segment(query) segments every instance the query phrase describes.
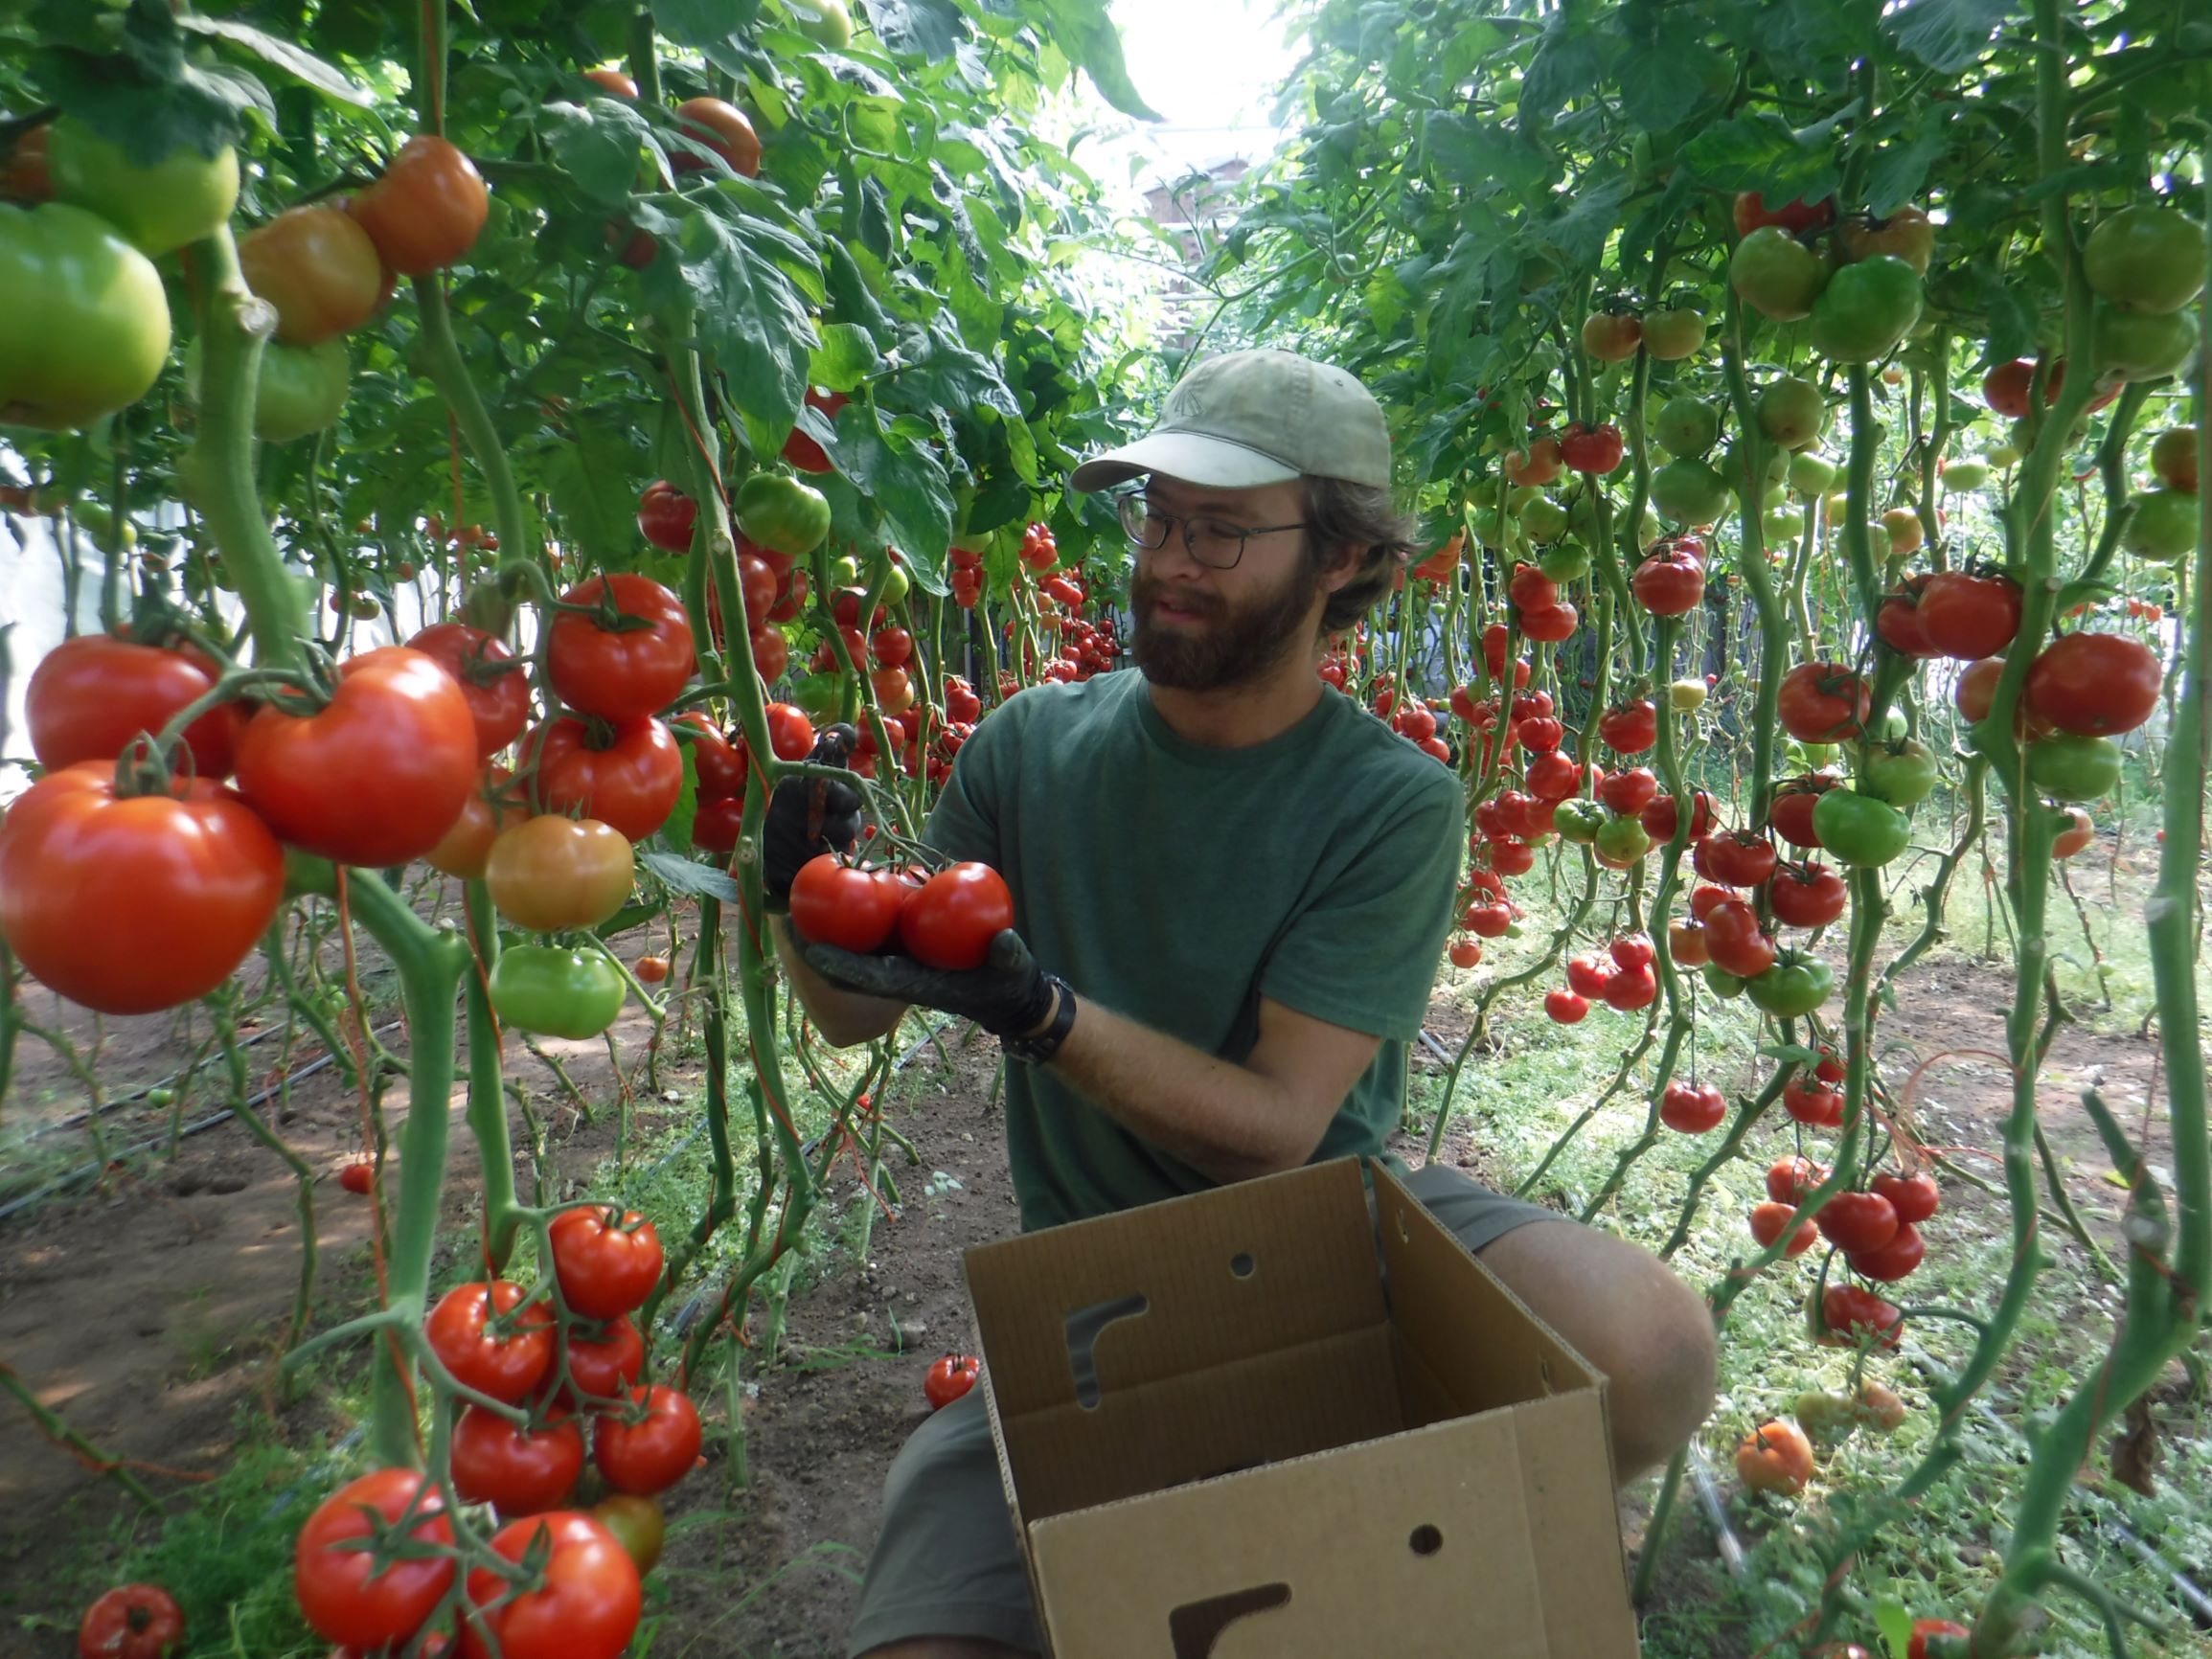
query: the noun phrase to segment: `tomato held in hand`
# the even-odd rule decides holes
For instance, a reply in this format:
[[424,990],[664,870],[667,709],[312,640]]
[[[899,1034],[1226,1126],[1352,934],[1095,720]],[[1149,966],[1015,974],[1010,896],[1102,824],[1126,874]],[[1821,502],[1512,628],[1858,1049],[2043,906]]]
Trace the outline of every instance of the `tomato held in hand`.
[[528,722],[532,693],[526,665],[498,638],[460,622],[445,622],[423,628],[406,642],[407,648],[433,658],[456,681],[468,704],[474,721],[479,758],[488,759],[511,745]]
[[549,1230],[557,1277],[569,1310],[594,1319],[611,1319],[629,1312],[644,1303],[659,1280],[663,1264],[663,1251],[653,1224],[637,1214],[595,1205],[564,1211],[551,1221]]
[[[60,643],[39,660],[25,689],[25,713],[34,753],[49,773],[86,760],[114,761],[140,734],[158,735],[171,716],[213,689],[217,677],[206,658],[98,634],[82,634]],[[217,781],[231,773],[236,736],[246,716],[238,704],[226,704],[197,717],[183,734],[192,769],[200,778]],[[180,771],[187,762],[183,754],[176,757]]]
[[832,853],[820,854],[802,867],[790,889],[790,920],[804,939],[864,954],[881,948],[899,927],[901,909],[916,890],[892,871],[866,869],[843,863]]
[[633,883],[633,850],[628,840],[604,822],[545,815],[532,818],[501,831],[491,843],[483,872],[494,907],[517,927],[544,932],[595,926],[612,918],[628,898]]
[[511,1522],[492,1536],[490,1548],[513,1563],[532,1557],[543,1563],[536,1586],[516,1592],[510,1580],[490,1569],[479,1568],[468,1574],[460,1648],[463,1659],[490,1659],[494,1650],[504,1659],[616,1659],[628,1646],[642,1611],[642,1587],[636,1566],[614,1534],[589,1514],[574,1511],[558,1511]]
[[167,1590],[150,1583],[130,1583],[105,1591],[87,1607],[78,1630],[79,1659],[173,1659],[185,1650],[185,1621],[181,1610]]
[[574,716],[564,716],[524,739],[523,757],[537,756],[537,796],[548,813],[577,812],[604,823],[632,843],[648,839],[669,819],[680,795],[683,778],[682,756],[665,723],[650,716],[592,726]]
[[947,1352],[932,1363],[924,1378],[924,1395],[932,1411],[940,1410],[969,1393],[980,1376],[981,1362],[977,1356]]
[[0,931],[27,971],[57,993],[103,1013],[154,1012],[207,994],[236,971],[274,920],[284,889],[284,853],[261,820],[232,790],[208,781],[174,784],[172,793],[118,799],[112,762],[93,760],[48,774],[15,801],[0,824]]
[[573,1418],[561,1417],[536,1426],[516,1425],[478,1405],[469,1405],[455,1421],[450,1438],[451,1471],[457,1495],[470,1503],[490,1503],[506,1517],[536,1513],[558,1507],[574,1488],[584,1465],[583,1434]]
[[927,966],[949,970],[969,970],[983,966],[996,934],[1014,925],[1014,905],[1004,880],[990,866],[969,860],[940,871],[907,898],[900,914],[898,927],[902,948]]
[[631,1390],[628,1408],[600,1416],[593,1431],[593,1457],[608,1485],[617,1490],[643,1495],[655,1495],[679,1482],[692,1468],[699,1454],[703,1429],[696,1408],[687,1396],[677,1389],[659,1384]]
[[520,1403],[544,1380],[554,1357],[554,1320],[551,1308],[541,1301],[525,1305],[526,1287],[505,1279],[459,1284],[439,1300],[425,1320],[425,1335],[434,1353],[459,1382],[504,1403]]
[[598,615],[564,609],[552,622],[547,642],[547,666],[553,689],[572,709],[620,722],[654,714],[679,696],[696,667],[693,634],[681,601],[673,592],[649,578],[632,572],[592,578],[562,594],[561,603],[597,609],[611,596],[610,625],[602,626]]
[[399,647],[382,647],[352,657],[339,666],[336,693],[323,711],[302,717],[266,704],[247,722],[238,742],[237,768],[239,788],[281,840],[339,863],[378,867],[407,863],[435,848],[458,816],[479,775],[478,738],[474,716],[458,683],[428,655]]
[[445,138],[426,133],[411,137],[395,154],[377,180],[350,198],[346,209],[369,235],[385,267],[399,276],[418,276],[448,267],[467,256],[487,221],[489,204],[487,187],[472,160]]
[[307,1623],[326,1639],[367,1650],[405,1642],[421,1627],[446,1594],[455,1575],[454,1557],[444,1554],[379,1563],[372,1550],[351,1544],[368,1538],[378,1524],[389,1525],[413,1511],[407,1536],[418,1544],[450,1546],[453,1537],[439,1495],[417,1471],[389,1467],[364,1475],[334,1493],[313,1511],[295,1541],[295,1591]]

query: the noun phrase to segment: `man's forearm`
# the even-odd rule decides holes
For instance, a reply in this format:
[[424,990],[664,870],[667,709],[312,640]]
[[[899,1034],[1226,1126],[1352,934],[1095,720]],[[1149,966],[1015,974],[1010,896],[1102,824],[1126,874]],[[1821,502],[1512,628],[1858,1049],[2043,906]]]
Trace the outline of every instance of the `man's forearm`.
[[828,983],[800,958],[792,943],[788,920],[779,914],[768,919],[776,952],[803,1006],[827,1043],[839,1048],[855,1046],[883,1036],[896,1029],[908,1005],[846,990]]
[[1049,1064],[1059,1077],[1126,1127],[1220,1182],[1232,1182],[1303,1166],[1318,1145],[1318,1133],[1302,1122],[1274,1081],[1083,999],[1070,1033]]

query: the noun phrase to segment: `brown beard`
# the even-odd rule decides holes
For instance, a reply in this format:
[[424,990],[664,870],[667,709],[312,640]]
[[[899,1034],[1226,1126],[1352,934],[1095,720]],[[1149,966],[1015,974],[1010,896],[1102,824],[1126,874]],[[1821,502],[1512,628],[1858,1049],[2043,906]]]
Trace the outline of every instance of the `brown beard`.
[[1130,653],[1150,682],[1173,689],[1204,692],[1248,684],[1279,667],[1291,653],[1312,648],[1306,618],[1322,583],[1322,574],[1302,557],[1275,593],[1264,594],[1233,608],[1217,594],[1185,590],[1176,600],[1207,625],[1202,633],[1187,635],[1148,625],[1153,602],[1166,592],[1166,583],[1141,570],[1131,578],[1130,598],[1134,625]]

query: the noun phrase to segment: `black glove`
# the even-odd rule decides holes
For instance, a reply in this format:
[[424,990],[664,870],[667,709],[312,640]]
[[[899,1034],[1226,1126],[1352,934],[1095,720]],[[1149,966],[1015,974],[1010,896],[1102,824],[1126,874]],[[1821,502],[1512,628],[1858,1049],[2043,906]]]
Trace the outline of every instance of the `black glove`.
[[791,936],[804,962],[830,984],[846,990],[933,1009],[973,1021],[992,1036],[1020,1036],[1038,1029],[1054,1011],[1056,980],[1041,971],[1021,937],[1010,927],[994,936],[985,966],[971,970],[937,969],[904,954],[862,954]]
[[[862,800],[858,792],[844,784],[811,777],[790,777],[782,782],[773,792],[763,821],[763,879],[767,904],[777,912],[787,911],[790,886],[801,868],[821,852],[850,851],[862,828]],[[815,763],[845,768],[858,737],[851,724],[836,724],[823,729],[809,759]]]

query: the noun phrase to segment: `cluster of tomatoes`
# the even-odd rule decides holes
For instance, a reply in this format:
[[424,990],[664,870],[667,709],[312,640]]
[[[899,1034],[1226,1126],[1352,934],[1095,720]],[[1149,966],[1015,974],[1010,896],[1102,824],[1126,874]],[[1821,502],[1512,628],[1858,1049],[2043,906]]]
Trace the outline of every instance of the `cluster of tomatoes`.
[[[1386,721],[1394,732],[1437,761],[1449,764],[1453,757],[1450,747],[1439,734],[1439,716],[1444,706],[1414,695],[1400,696],[1394,674],[1384,672],[1377,674],[1373,685],[1371,708],[1377,716]],[[1334,685],[1335,675],[1343,673],[1349,665],[1343,658],[1322,663],[1323,678]]]
[[[312,1511],[294,1543],[295,1590],[308,1625],[350,1653],[367,1654],[415,1642],[468,1566],[458,1603],[457,1653],[559,1654],[564,1659],[614,1659],[631,1641],[642,1608],[642,1577],[659,1558],[663,1523],[657,1497],[697,1464],[703,1435],[697,1412],[681,1389],[639,1382],[647,1355],[632,1316],[661,1280],[663,1252],[652,1224],[633,1212],[592,1205],[560,1212],[548,1225],[558,1302],[503,1279],[459,1284],[437,1303],[424,1322],[427,1344],[451,1379],[507,1409],[470,1402],[451,1421],[448,1443],[452,1492],[464,1505],[489,1505],[498,1525],[466,1563],[442,1489],[424,1474],[406,1468],[375,1469],[341,1488]],[[568,1508],[585,1470],[587,1455],[608,1495],[590,1509]],[[434,1631],[423,1650],[444,1648]]]
[[[748,769],[748,747],[741,730],[723,731],[702,711],[691,711],[677,717],[675,726],[689,733],[696,780],[693,843],[696,849],[725,856],[734,852],[741,835],[745,785]],[[764,717],[773,753],[781,761],[800,761],[811,754],[815,739],[813,725],[804,711],[794,705],[780,702],[767,704]]]
[[955,862],[930,875],[906,866],[870,866],[827,852],[809,861],[794,877],[788,899],[791,925],[807,940],[863,954],[881,950],[896,938],[901,950],[927,966],[947,970],[970,970],[984,966],[993,939],[1015,923],[1013,902],[1003,878],[988,865],[973,861]]

